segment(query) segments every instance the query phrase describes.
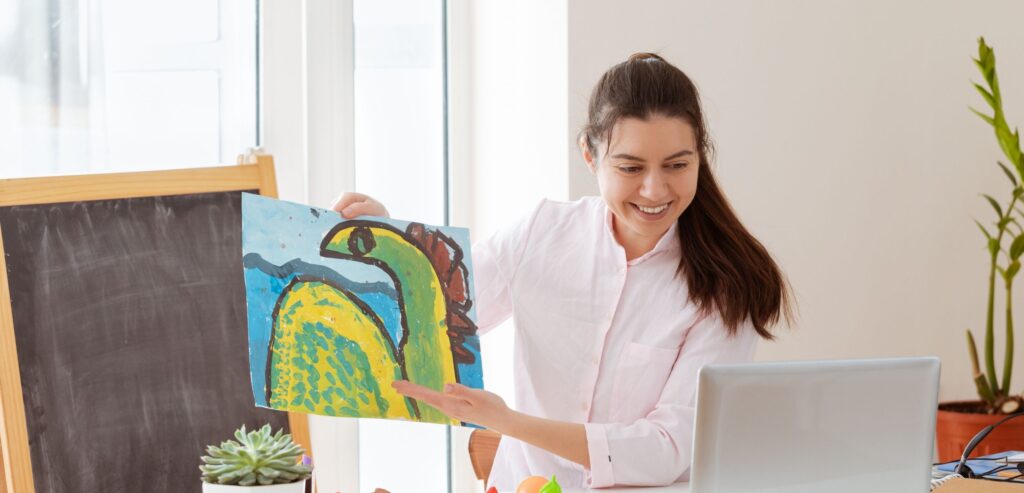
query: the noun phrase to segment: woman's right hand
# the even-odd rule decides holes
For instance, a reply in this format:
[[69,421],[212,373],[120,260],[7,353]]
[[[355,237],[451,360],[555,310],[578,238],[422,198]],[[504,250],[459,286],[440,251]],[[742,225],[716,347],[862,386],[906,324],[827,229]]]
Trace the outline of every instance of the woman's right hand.
[[344,219],[351,219],[358,216],[365,215],[384,217],[390,217],[388,212],[384,205],[380,202],[367,195],[353,192],[344,192],[336,201],[332,208],[335,211],[340,212]]

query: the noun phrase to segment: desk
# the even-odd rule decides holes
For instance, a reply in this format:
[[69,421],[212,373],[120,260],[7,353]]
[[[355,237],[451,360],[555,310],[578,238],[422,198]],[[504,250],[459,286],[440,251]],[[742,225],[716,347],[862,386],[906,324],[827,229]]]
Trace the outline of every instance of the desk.
[[669,486],[659,487],[630,487],[602,489],[579,489],[563,488],[563,493],[687,493],[690,491],[688,483],[677,483]]

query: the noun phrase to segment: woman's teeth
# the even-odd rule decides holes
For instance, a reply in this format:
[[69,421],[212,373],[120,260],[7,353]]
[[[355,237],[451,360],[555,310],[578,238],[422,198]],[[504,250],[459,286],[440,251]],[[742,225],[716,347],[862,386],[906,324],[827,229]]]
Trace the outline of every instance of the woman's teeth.
[[668,204],[664,204],[660,206],[654,207],[646,207],[634,204],[640,210],[648,214],[656,214],[660,213],[665,210],[668,206]]

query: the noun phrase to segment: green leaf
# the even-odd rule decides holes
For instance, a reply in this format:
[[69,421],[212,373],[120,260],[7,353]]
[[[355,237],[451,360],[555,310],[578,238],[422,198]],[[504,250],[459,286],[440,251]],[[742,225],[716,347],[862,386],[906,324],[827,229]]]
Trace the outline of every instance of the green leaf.
[[1015,261],[1019,259],[1024,252],[1024,235],[1018,235],[1013,241],[1010,247],[1010,258]]
[[1005,272],[1004,277],[1007,283],[1011,282],[1020,269],[1021,265],[1020,261],[1014,260],[1008,267]]
[[1015,155],[1017,158],[1016,165],[1020,170],[1024,163],[1021,159],[1020,136],[1019,129],[1015,128],[1013,135],[1013,147],[1015,151]]
[[969,354],[972,364],[972,368],[974,373],[980,373],[980,368],[976,346],[974,338],[972,332],[968,328],[966,332]]
[[983,38],[979,40],[979,47],[978,58],[976,61],[981,69],[987,81],[991,82],[994,77],[995,61],[994,51],[990,46],[985,43]]
[[993,238],[992,236],[987,230],[979,221],[976,220],[974,221],[979,228],[988,240],[992,240]]
[[987,90],[983,87],[977,83],[973,83],[973,85],[976,89],[983,97],[985,99],[989,106],[995,109],[998,107],[997,103],[993,95]]
[[[973,63],[974,62],[978,69],[980,73],[984,76],[987,72],[985,64],[982,60],[981,61],[982,55],[979,54],[979,58],[972,58]],[[987,82],[987,77],[986,80]]]
[[988,248],[989,252],[992,257],[996,257],[1000,249],[999,242],[994,238],[990,238],[988,241]]
[[[1022,229],[1020,224],[1015,218],[1011,217],[1010,218],[1009,224],[1012,224],[1016,230],[1018,235],[1024,233],[1024,229]],[[1012,231],[1009,227],[1006,231]]]
[[988,116],[973,108],[969,107],[970,110],[985,121],[990,125],[994,127],[996,126],[996,124],[993,118]]
[[1009,129],[1001,125],[995,125],[996,131],[997,139],[1003,152],[1012,163],[1020,163],[1020,156],[1021,152],[1019,148],[1019,137],[1009,131]]
[[1022,188],[1016,185],[1018,185],[1016,176],[1013,173],[1005,164],[998,160],[997,163],[1004,172],[1011,182],[1015,187],[1014,194],[1019,195],[1018,189],[1019,191]]
[[1000,218],[1004,217],[1001,207],[998,203],[994,198],[987,194],[982,194],[983,197],[985,197],[995,210]]
[[968,347],[968,351],[972,367],[972,371],[978,394],[984,400],[989,403],[994,402],[990,387],[985,376],[980,369],[976,345],[971,331],[968,329],[966,332]]

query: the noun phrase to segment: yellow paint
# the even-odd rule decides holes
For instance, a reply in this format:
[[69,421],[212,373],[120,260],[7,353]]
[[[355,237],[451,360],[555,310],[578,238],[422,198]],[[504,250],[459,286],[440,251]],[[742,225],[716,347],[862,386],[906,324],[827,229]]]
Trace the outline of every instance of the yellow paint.
[[[450,339],[447,333],[447,308],[441,282],[430,260],[420,248],[406,240],[401,234],[386,228],[367,226],[374,236],[376,247],[361,256],[382,261],[400,280],[405,304],[402,308],[409,333],[405,350],[405,368],[410,381],[441,392],[446,383],[457,382]],[[326,249],[352,256],[348,245],[351,234],[356,228],[341,229],[328,243]],[[422,418],[427,421],[455,424],[459,423],[437,410],[421,402],[419,406]],[[427,289],[413,291],[411,287],[426,284]]]
[[[275,357],[283,358],[287,363],[274,383],[271,407],[331,415],[351,415],[338,411],[345,407],[356,410],[358,416],[412,419],[404,397],[391,387],[391,383],[401,375],[399,366],[379,327],[340,291],[329,285],[319,282],[297,283],[284,294],[278,317],[274,345]],[[334,347],[333,341],[317,346],[312,353],[302,352],[296,335],[318,324],[331,330],[331,338],[340,335],[356,344],[352,346]],[[328,363],[332,357],[352,362],[360,351],[369,361],[369,369],[354,365],[351,377],[342,376]],[[298,391],[304,386],[309,387],[311,374],[320,376],[314,381],[316,389],[323,397],[317,403],[310,399],[296,405],[295,399],[310,393]],[[372,379],[378,383],[380,395],[388,404],[386,410],[380,408],[374,395],[359,383]],[[312,365],[312,372],[296,364],[297,357]],[[344,377],[351,383],[351,391],[339,381]],[[336,377],[333,385],[327,378],[328,373]],[[359,398],[361,393],[366,402]]]
[[[377,247],[367,255],[382,260],[393,269],[397,266],[404,266],[411,271],[417,269],[429,273],[429,290],[432,312],[425,320],[413,319],[419,315],[410,310],[410,293],[406,293],[406,315],[411,332],[413,324],[417,324],[426,329],[419,333],[410,334],[409,345],[423,345],[440,349],[436,352],[426,351],[412,351],[406,348],[406,368],[412,381],[441,391],[444,384],[456,382],[455,367],[450,348],[450,339],[447,334],[447,311],[441,282],[428,257],[417,247],[395,232],[381,228],[371,228],[377,242]],[[422,372],[429,374],[420,375],[420,370],[439,365],[442,379],[438,380],[432,372]],[[398,276],[403,277],[412,273],[395,272]],[[394,251],[394,256],[384,253]],[[425,293],[414,293],[422,297]]]

